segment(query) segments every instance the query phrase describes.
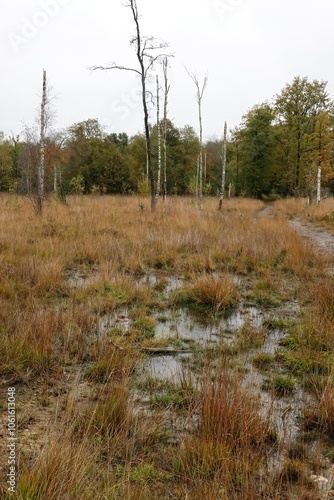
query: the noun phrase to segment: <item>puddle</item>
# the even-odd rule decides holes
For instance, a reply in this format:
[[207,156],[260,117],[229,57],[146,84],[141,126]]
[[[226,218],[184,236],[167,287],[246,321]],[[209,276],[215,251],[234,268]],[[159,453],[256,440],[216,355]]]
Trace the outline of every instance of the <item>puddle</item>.
[[261,349],[261,352],[268,354],[274,355],[279,345],[280,340],[287,336],[287,333],[283,331],[278,329],[275,329],[270,331],[266,337],[263,345]]
[[192,340],[196,342],[203,343],[214,342],[221,338],[230,339],[234,337],[234,333],[241,329],[247,321],[253,326],[258,327],[262,325],[264,318],[264,313],[255,307],[245,307],[234,312],[226,318],[217,319],[208,317],[206,321],[199,322],[197,317],[192,316],[187,310],[177,310],[160,315],[156,314],[155,318],[157,321],[155,338],[162,339],[171,336],[186,340]]
[[167,297],[168,297],[171,292],[179,288],[183,285],[184,281],[181,277],[175,277],[167,276],[162,273],[155,273],[151,272],[153,273],[148,273],[141,277],[137,284],[142,285],[146,285],[154,287],[161,283],[162,289]]
[[112,314],[105,315],[99,318],[97,327],[97,331],[98,337],[102,337],[102,336],[107,334],[108,330],[115,328],[119,328],[125,333],[129,331],[131,323],[129,316],[128,309],[122,309],[122,310],[115,312]]
[[177,355],[171,355],[153,356],[147,359],[142,365],[140,377],[151,376],[149,377],[157,378],[163,380],[169,380],[176,379],[180,373],[182,369],[182,360],[190,356],[190,354],[179,354]]
[[78,288],[84,287],[89,285],[98,279],[98,273],[96,272],[88,274],[78,269],[67,269],[64,274],[66,278],[68,283],[71,287]]
[[226,331],[230,331],[234,333],[241,329],[248,321],[252,326],[259,327],[262,325],[264,318],[264,313],[259,309],[253,306],[245,308],[239,309],[231,314],[229,317],[222,322],[221,327]]

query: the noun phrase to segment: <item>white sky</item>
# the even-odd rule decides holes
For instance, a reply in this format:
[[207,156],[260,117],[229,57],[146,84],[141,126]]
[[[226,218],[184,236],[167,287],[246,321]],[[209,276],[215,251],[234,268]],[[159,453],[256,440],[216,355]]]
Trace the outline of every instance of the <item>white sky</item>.
[[[254,105],[270,99],[297,75],[327,81],[330,95],[334,95],[334,66],[333,62],[334,32],[334,0],[142,0],[137,0],[140,13],[142,34],[157,36],[170,43],[170,50],[174,53],[169,74],[170,92],[169,114],[178,128],[188,123],[198,129],[198,119],[194,85],[185,71],[185,66],[202,78],[207,71],[210,78],[203,99],[203,124],[205,137],[221,136],[225,119],[231,128],[239,124],[244,113]],[[130,9],[124,7],[125,0],[6,0],[1,2],[0,12],[1,61],[0,128],[8,135],[21,133],[24,123],[30,124],[34,122],[41,94],[42,72],[44,67],[58,98],[55,103],[57,114],[55,128],[61,128],[89,118],[97,118],[111,132],[125,132],[131,135],[143,130],[142,108],[138,97],[139,83],[134,74],[115,70],[107,72],[90,72],[86,67],[113,62],[136,67],[137,61],[129,42],[135,31]],[[155,121],[155,110],[151,117]]]

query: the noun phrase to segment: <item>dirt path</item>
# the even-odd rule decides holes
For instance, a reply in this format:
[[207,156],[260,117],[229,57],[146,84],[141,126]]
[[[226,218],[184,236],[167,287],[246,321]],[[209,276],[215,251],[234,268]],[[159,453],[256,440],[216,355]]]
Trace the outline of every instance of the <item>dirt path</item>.
[[[288,221],[289,226],[297,232],[301,236],[314,246],[318,248],[322,254],[334,257],[334,232],[327,230],[322,227],[310,222],[303,220],[297,216]],[[257,213],[257,217],[265,217],[272,218],[275,216],[274,207],[271,203],[266,205]]]
[[272,218],[274,215],[274,208],[272,204],[271,203],[267,203],[262,209],[257,212],[257,217],[261,217],[260,218],[264,217],[268,217]]
[[302,220],[298,217],[294,217],[294,218],[288,221],[288,224],[299,234],[306,239],[312,244],[318,248],[324,255],[329,255],[334,257],[334,233],[312,223]]

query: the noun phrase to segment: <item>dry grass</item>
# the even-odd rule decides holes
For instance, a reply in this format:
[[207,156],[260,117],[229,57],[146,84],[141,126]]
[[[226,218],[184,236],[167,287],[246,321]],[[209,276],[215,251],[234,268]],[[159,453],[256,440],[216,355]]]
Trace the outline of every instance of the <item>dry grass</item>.
[[193,435],[184,439],[179,449],[174,452],[174,469],[180,483],[189,485],[181,491],[191,492],[191,498],[200,498],[204,493],[210,498],[243,500],[297,498],[318,499],[317,493],[308,479],[308,467],[305,462],[287,459],[281,466],[272,471],[267,468],[267,457],[274,453],[277,445],[275,429],[271,427],[271,404],[264,412],[258,399],[243,386],[242,376],[231,373],[221,366],[217,370],[216,375],[212,376],[212,371],[209,366],[201,380],[201,396],[197,410],[200,416],[198,428]]
[[[156,325],[152,314],[177,304],[179,294],[207,313],[227,311],[244,300],[266,299],[268,295],[280,303],[299,292],[313,309],[313,318],[304,329],[297,328],[294,338],[299,347],[286,347],[285,365],[307,371],[307,359],[323,364],[334,352],[330,322],[333,318],[332,289],[325,275],[325,262],[315,251],[306,246],[282,218],[256,217],[263,204],[254,200],[225,200],[222,212],[217,211],[217,199],[206,199],[200,204],[190,199],[175,198],[159,204],[156,213],[150,213],[149,202],[132,197],[74,197],[65,206],[50,198],[41,217],[37,219],[29,200],[3,195],[0,199],[0,371],[3,387],[17,383],[23,407],[40,389],[46,410],[34,409],[31,428],[39,423],[37,416],[39,411],[51,419],[47,443],[41,438],[39,451],[31,454],[23,432],[18,436],[22,441],[17,490],[19,499],[162,498],[255,499],[260,490],[263,499],[290,498],[289,481],[260,480],[272,442],[267,415],[263,416],[257,398],[242,388],[241,380],[224,369],[213,378],[206,371],[199,385],[200,391],[187,392],[187,411],[198,414],[199,427],[194,433],[185,425],[186,433],[173,446],[167,443],[166,413],[134,412],[130,381],[135,377],[141,348],[153,344]],[[261,343],[267,331],[246,326],[240,338],[239,350],[246,350]],[[85,375],[78,385],[87,389],[86,395],[69,396],[69,383],[64,375],[79,368]],[[120,327],[101,330],[101,317],[113,318],[115,312],[124,314],[130,321],[129,330]],[[320,400],[326,418],[322,425],[330,430],[332,388],[323,384]],[[183,277],[181,289],[167,294],[168,277]],[[180,404],[168,404],[175,395],[168,393],[167,407],[177,422]],[[301,210],[301,205],[286,205],[279,201],[280,214]],[[156,286],[142,277],[162,272],[163,277]],[[308,488],[303,482],[300,486],[300,499]],[[303,292],[313,282],[311,296]],[[58,393],[58,399],[52,399],[49,388]],[[5,485],[1,483],[1,494],[5,498]]]
[[323,199],[319,205],[314,202],[310,205],[307,204],[307,200],[304,198],[289,198],[291,199],[276,201],[274,205],[276,215],[281,216],[285,218],[289,218],[297,216],[309,221],[319,223],[330,228],[334,228],[334,199],[332,198]]
[[228,310],[235,306],[238,298],[238,293],[237,286],[229,276],[225,275],[219,278],[214,276],[204,275],[203,276],[195,277],[188,285],[185,290],[185,300],[195,304],[209,308],[217,312],[221,311]]

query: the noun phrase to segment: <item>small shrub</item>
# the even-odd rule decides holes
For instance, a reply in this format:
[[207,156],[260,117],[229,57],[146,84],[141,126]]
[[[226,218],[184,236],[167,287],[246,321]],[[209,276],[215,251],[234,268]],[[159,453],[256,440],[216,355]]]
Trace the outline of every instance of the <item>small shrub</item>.
[[153,338],[155,334],[155,330],[156,322],[154,318],[153,317],[145,316],[139,316],[133,323],[135,339],[136,341],[140,341],[144,339],[149,339]]
[[287,459],[284,464],[283,469],[281,475],[283,481],[289,482],[293,482],[295,483],[299,481],[300,479],[305,478],[305,468],[300,460],[294,459]]
[[274,379],[273,384],[273,388],[276,394],[283,396],[289,395],[293,392],[295,388],[295,384],[294,380],[289,377],[285,376],[278,376]]
[[265,370],[269,368],[269,366],[273,363],[275,359],[273,355],[266,353],[259,353],[254,357],[253,361],[253,365],[257,368],[261,370]]
[[190,303],[194,303],[217,311],[221,311],[231,309],[236,303],[238,299],[238,292],[235,283],[227,275],[221,278],[217,278],[209,275],[204,275],[196,279],[189,285],[185,288],[186,297]]

